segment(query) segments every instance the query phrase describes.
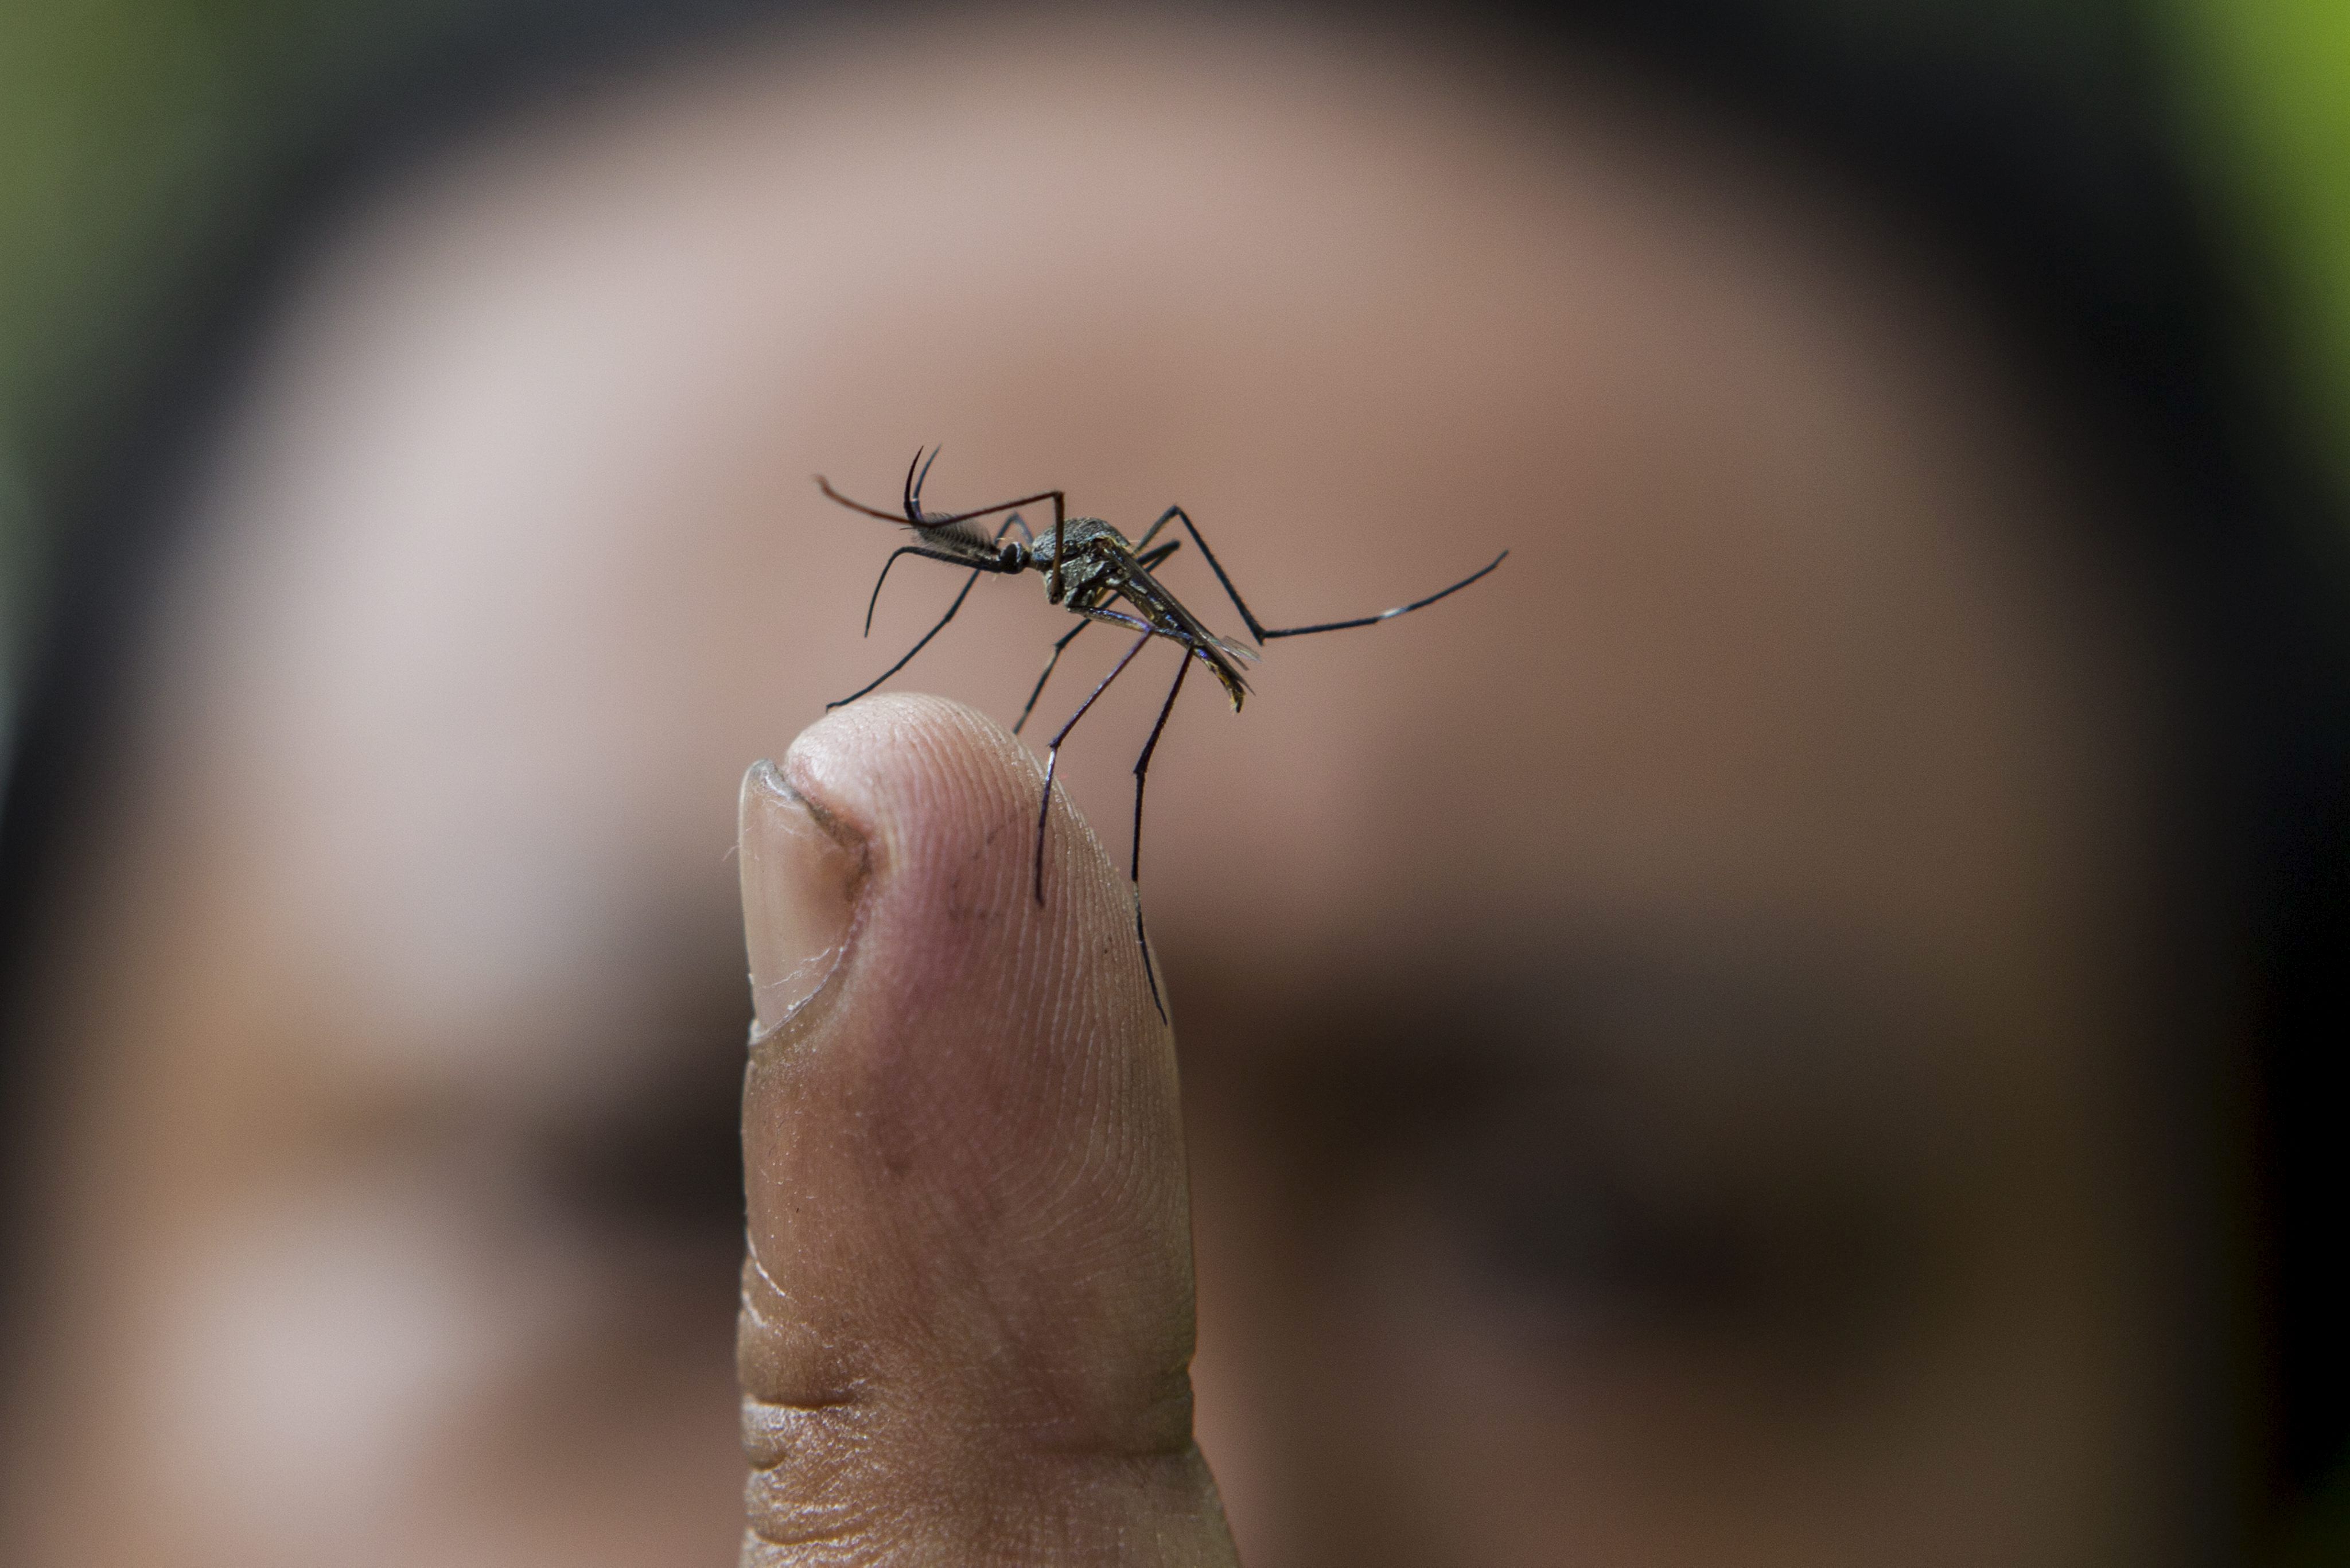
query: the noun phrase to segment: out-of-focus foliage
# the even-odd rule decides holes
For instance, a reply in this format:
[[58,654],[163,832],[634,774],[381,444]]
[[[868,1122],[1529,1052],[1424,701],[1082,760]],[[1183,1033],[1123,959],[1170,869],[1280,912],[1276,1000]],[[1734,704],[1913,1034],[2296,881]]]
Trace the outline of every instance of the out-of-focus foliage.
[[12,9],[0,39],[0,420],[37,429],[88,411],[74,394],[101,382],[109,369],[143,352],[140,339],[184,268],[241,217],[258,181],[369,66],[457,0],[403,5],[386,0],[39,0]]
[[2172,0],[2176,78],[2207,156],[2206,170],[2229,195],[2251,243],[2268,248],[2278,265],[2273,321],[2288,337],[2339,472],[2350,472],[2350,5],[2334,0]]
[[70,448],[105,417],[160,337],[182,327],[172,303],[245,222],[265,181],[369,65],[459,3],[455,0],[24,0],[0,15],[0,735],[26,618],[50,552],[40,505],[47,481],[80,455]]

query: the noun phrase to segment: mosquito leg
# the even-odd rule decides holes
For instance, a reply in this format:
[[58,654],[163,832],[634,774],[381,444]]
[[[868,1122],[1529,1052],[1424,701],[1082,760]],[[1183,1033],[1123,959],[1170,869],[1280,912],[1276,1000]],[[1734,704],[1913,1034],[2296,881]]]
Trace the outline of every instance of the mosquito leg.
[[1180,505],[1170,505],[1153,524],[1141,538],[1146,544],[1170,520],[1180,521],[1200,550],[1256,640],[1261,643],[1270,635],[1256,618],[1241,596],[1193,522]]
[[918,545],[906,545],[893,551],[886,561],[868,599],[868,607],[862,636],[869,636],[871,623],[877,607],[879,596],[897,559],[910,555],[936,559],[944,558],[939,552],[928,551]]
[[1074,628],[1054,644],[1046,664],[1012,731],[1016,735],[1022,732],[1064,651],[1092,621],[1081,619]]
[[816,480],[824,495],[851,510],[885,521],[928,531],[946,525],[973,520],[1045,500],[1054,500],[1057,515],[1066,508],[1062,492],[1043,492],[951,514],[925,514],[918,518],[870,506],[839,493],[820,474]]
[[1048,747],[1048,760],[1040,807],[1035,850],[1035,898],[1041,908],[1044,899],[1042,881],[1046,829],[1053,783],[1056,770],[1058,748],[1093,704],[1157,633],[1147,629],[1098,684],[1052,740]]
[[[1061,656],[1085,628],[1095,621],[1125,626],[1136,629],[1145,629],[1145,624],[1131,617],[1111,610],[1080,610],[1087,618],[1054,645],[1046,664],[1012,730],[1015,735],[1022,732]],[[1146,570],[1174,549],[1177,545],[1169,545],[1142,561]]]
[[887,559],[869,597],[863,635],[868,636],[879,593],[898,558],[910,556],[972,567],[977,571],[1001,574],[1010,571],[1016,572],[1019,568],[1008,568],[992,558],[983,556],[975,559],[971,555],[940,551],[924,545],[909,545],[893,551]]
[[1075,612],[1089,620],[1116,625],[1158,636],[1168,636],[1172,640],[1185,640],[1150,624],[1133,615],[1112,609],[1079,606],[1075,607]]
[[[932,528],[945,524],[972,520],[1048,499],[1055,503],[1056,517],[1065,510],[1064,492],[1047,491],[959,513],[943,514],[925,514],[916,526]],[[905,522],[910,520],[877,513],[892,522]],[[865,510],[852,502],[847,504],[855,509]]]
[[921,491],[931,467],[943,446],[931,449],[926,461],[919,448],[914,462],[920,465],[919,473],[910,463],[903,498],[906,519],[919,526],[934,526],[970,520],[1048,498],[1055,499],[1056,515],[1061,506],[1061,492],[1046,492],[964,512],[942,514],[931,514],[922,511],[920,504]]
[[1134,837],[1130,851],[1130,878],[1139,888],[1139,843],[1144,792],[1148,768],[1192,661],[1187,658],[1181,663],[1152,731],[1135,765],[1134,772],[1137,782],[1134,823]]
[[1151,540],[1158,535],[1169,521],[1183,514],[1179,506],[1171,506],[1165,512],[1133,543],[1132,548],[1139,555],[1149,547]]
[[1135,804],[1129,873],[1134,890],[1137,936],[1154,1004],[1164,1023],[1167,1015],[1149,954],[1139,888],[1139,852],[1144,797],[1148,768],[1192,661],[1188,657],[1182,660],[1157,721],[1135,766]]
[[1318,633],[1374,625],[1427,607],[1476,582],[1497,568],[1509,553],[1505,548],[1492,563],[1449,587],[1418,600],[1372,615],[1331,623],[1264,630],[1259,634],[1259,640]]
[[1066,591],[1066,565],[1067,557],[1065,513],[1059,493],[1055,493],[1055,550],[1048,601],[1056,605],[1064,602]]
[[1261,644],[1272,639],[1317,633],[1372,625],[1427,607],[1467,587],[1496,569],[1508,554],[1506,549],[1491,564],[1433,595],[1372,615],[1336,622],[1283,628],[1267,628],[1254,617],[1191,519],[1180,506],[1170,506],[1142,536],[1148,542],[1169,519],[1180,521],[1200,549],[1255,639]]
[[829,711],[855,701],[870,692],[904,668],[954,618],[982,573],[982,569],[974,568],[941,618],[893,665],[866,686],[844,698],[826,704],[826,711]]

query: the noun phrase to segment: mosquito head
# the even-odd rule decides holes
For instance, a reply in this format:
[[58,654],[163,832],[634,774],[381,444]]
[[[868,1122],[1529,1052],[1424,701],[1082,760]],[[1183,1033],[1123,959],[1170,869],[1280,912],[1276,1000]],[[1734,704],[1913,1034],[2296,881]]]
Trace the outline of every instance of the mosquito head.
[[1028,549],[1017,541],[1006,541],[1002,545],[999,555],[999,566],[1001,570],[1009,573],[1024,570],[1029,566],[1030,555]]

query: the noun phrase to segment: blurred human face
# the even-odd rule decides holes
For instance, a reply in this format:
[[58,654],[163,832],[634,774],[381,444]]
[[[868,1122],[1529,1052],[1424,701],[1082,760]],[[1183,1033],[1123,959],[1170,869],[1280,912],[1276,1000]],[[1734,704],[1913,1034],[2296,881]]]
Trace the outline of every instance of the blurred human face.
[[[856,629],[891,531],[821,501],[810,474],[884,502],[918,442],[944,441],[930,504],[972,505],[1051,485],[1131,531],[1180,501],[1269,622],[1335,618],[1418,597],[1510,547],[1505,567],[1457,599],[1379,628],[1274,644],[1242,715],[1192,692],[1159,750],[1142,875],[1190,1075],[1201,1276],[1201,1433],[1252,1563],[2158,1562],[2178,1525],[2179,1338],[2138,1115],[2143,684],[2112,613],[2056,549],[2079,503],[1960,308],[1831,196],[1591,78],[1539,103],[1473,65],[1273,32],[1187,33],[1053,20],[746,52],[516,130],[420,180],[344,233],[288,309],[217,462],[113,800],[89,915],[62,939],[57,1039],[81,1075],[59,1183],[55,1374],[31,1516],[81,1562],[720,1562],[735,1538],[727,1127],[744,1008],[727,844],[740,772],[897,656],[944,606],[951,572],[901,566],[868,642]],[[904,680],[1011,716],[1066,619],[1024,578],[992,580]],[[1064,776],[1113,840],[1169,651],[1144,658],[1074,736]],[[1114,650],[1081,640],[1042,711],[1056,723]],[[1222,630],[1236,619],[1187,551],[1164,576]]]

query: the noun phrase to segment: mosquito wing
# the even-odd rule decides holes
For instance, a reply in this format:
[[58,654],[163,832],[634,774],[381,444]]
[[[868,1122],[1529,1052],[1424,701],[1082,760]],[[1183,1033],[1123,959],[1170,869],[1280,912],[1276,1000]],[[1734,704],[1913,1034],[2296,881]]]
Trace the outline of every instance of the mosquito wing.
[[1253,666],[1260,661],[1261,655],[1258,649],[1243,641],[1209,633],[1207,639],[1222,651],[1240,664]]
[[1241,666],[1253,666],[1260,661],[1260,650],[1243,642],[1213,633],[1185,606],[1161,588],[1159,597],[1163,614],[1183,630],[1189,638],[1213,648]]

